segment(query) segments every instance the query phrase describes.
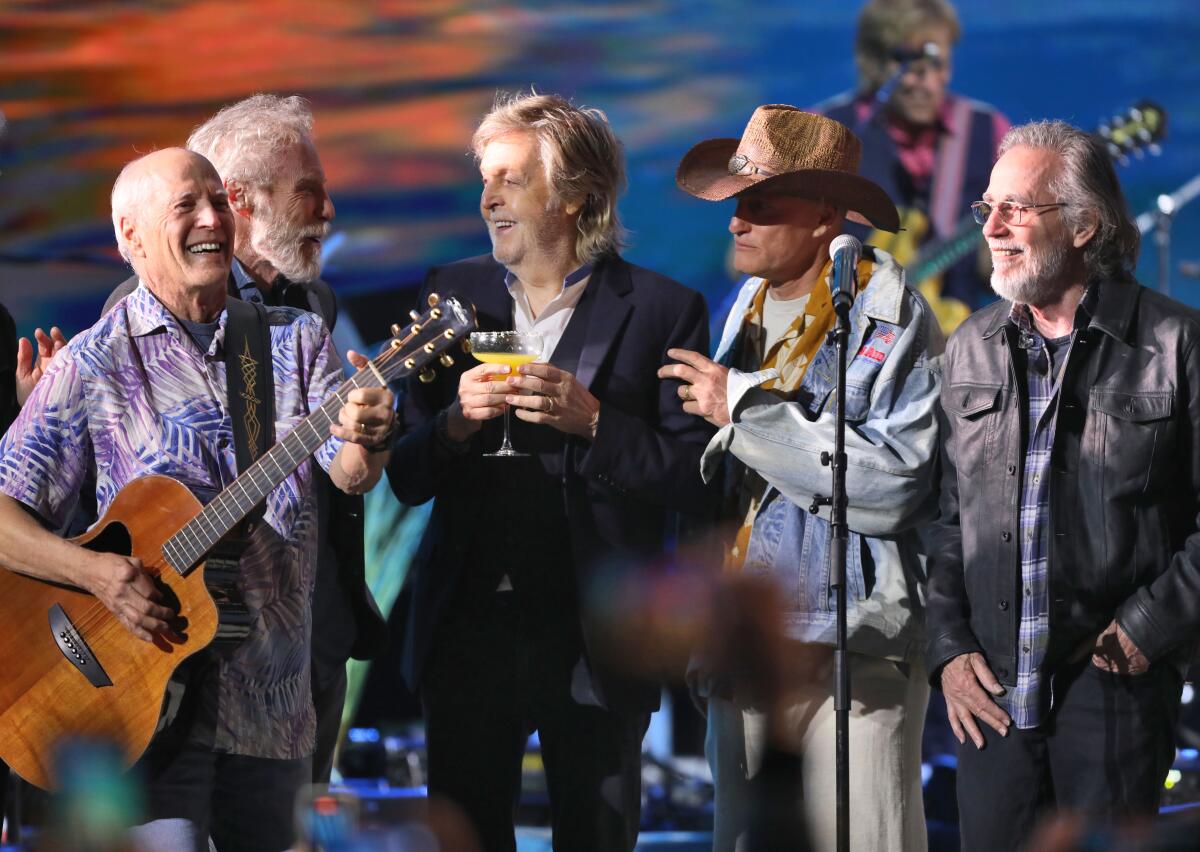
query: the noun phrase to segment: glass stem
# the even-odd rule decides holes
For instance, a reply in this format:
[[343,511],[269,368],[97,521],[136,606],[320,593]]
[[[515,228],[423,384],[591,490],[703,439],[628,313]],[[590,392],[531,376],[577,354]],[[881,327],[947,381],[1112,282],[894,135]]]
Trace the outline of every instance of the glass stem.
[[510,440],[510,417],[511,407],[506,404],[504,411],[504,424],[503,439],[500,452],[512,452],[512,447]]

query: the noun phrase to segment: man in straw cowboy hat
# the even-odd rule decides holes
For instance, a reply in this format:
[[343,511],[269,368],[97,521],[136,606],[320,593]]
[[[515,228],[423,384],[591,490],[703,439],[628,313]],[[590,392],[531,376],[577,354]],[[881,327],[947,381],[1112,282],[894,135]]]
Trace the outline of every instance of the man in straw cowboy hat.
[[[714,361],[696,352],[672,349],[660,377],[679,379],[686,410],[720,427],[702,459],[702,474],[709,482],[722,470],[733,533],[725,545],[724,569],[766,575],[778,583],[786,611],[786,638],[798,663],[784,687],[785,700],[768,708],[752,706],[748,694],[696,663],[688,679],[708,718],[707,750],[716,785],[715,849],[735,849],[746,830],[746,793],[768,746],[803,751],[803,807],[816,849],[835,848],[833,684],[831,666],[836,607],[828,584],[831,541],[828,508],[809,515],[814,494],[829,494],[832,475],[819,456],[834,447],[835,350],[826,340],[835,320],[830,291],[829,245],[848,219],[895,231],[898,211],[881,188],[857,174],[861,147],[853,133],[835,121],[782,104],[757,108],[741,137],[702,141],[686,154],[677,170],[677,184],[704,201],[736,200],[731,224],[737,269],[749,276],[728,316]],[[920,740],[929,686],[920,662],[919,587],[923,573],[915,526],[932,514],[939,380],[932,360],[944,343],[925,300],[905,286],[903,271],[888,254],[867,249],[858,268],[859,289],[852,307],[846,402],[850,541],[847,562],[849,643],[851,654],[850,768],[857,809],[851,830],[852,849],[911,849],[926,847],[920,777]]]

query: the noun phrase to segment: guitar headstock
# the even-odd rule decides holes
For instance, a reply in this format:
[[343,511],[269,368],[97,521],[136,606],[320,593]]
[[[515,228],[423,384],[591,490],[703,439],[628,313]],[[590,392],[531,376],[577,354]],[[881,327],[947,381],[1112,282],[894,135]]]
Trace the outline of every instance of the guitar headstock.
[[454,296],[443,299],[436,294],[430,294],[427,300],[427,307],[424,313],[410,312],[410,323],[391,326],[392,337],[383,350],[372,362],[384,380],[389,382],[417,372],[422,382],[433,381],[434,375],[431,365],[436,360],[444,366],[452,366],[453,360],[446,350],[459,345],[476,325],[474,307]]
[[1140,158],[1147,153],[1155,156],[1162,152],[1159,143],[1166,135],[1167,113],[1162,107],[1148,100],[1142,100],[1123,114],[1116,115],[1098,127],[1096,132],[1106,143],[1110,156],[1121,164],[1127,163],[1130,155]]

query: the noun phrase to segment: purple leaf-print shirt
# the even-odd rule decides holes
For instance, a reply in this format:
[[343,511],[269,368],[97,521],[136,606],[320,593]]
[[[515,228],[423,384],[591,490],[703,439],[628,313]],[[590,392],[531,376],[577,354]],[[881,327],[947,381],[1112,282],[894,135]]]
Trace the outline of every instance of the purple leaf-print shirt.
[[[226,315],[223,311],[209,352],[203,352],[162,304],[143,284],[57,355],[0,444],[0,490],[40,514],[51,526],[60,527],[71,517],[81,492],[94,479],[97,512],[102,515],[122,486],[139,477],[157,473],[177,479],[205,504],[236,478],[235,448],[227,402],[223,344]],[[219,751],[264,758],[297,759],[313,753],[315,730],[309,678],[312,589],[316,564],[315,501],[312,494],[310,462],[305,462],[268,495],[264,524],[257,524],[240,564],[240,584],[254,620],[251,635],[233,649],[221,652],[189,685],[200,709],[188,735],[191,742]],[[316,315],[287,308],[269,308],[277,441],[311,412],[343,381],[342,367],[325,326]],[[327,470],[342,442],[331,438],[317,451],[315,459]]]

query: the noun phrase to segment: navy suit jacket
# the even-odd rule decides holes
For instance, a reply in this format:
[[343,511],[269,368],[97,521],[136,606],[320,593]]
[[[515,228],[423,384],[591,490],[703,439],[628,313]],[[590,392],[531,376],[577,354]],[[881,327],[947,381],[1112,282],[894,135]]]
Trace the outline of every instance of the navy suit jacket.
[[[568,435],[562,467],[562,489],[579,589],[588,590],[590,576],[599,566],[651,571],[665,551],[670,513],[707,514],[716,496],[700,481],[699,459],[714,430],[702,418],[685,413],[677,393],[678,382],[661,380],[655,375],[672,347],[708,352],[708,315],[703,296],[663,276],[631,264],[614,255],[597,261],[588,283],[589,310],[571,317],[588,323],[575,376],[601,403],[597,434],[592,442]],[[430,522],[409,572],[413,589],[401,669],[410,687],[417,688],[438,625],[445,616],[466,560],[468,537],[480,528],[479,508],[471,502],[470,490],[489,437],[476,434],[467,453],[455,455],[437,438],[435,417],[455,400],[460,375],[475,363],[464,355],[427,385],[410,378],[401,418],[401,432],[387,469],[392,489],[401,501],[412,506],[434,499]],[[488,255],[430,269],[421,294],[421,305],[430,292],[458,296],[475,304],[480,331],[511,330],[513,302],[504,283],[505,269]],[[594,689],[610,709],[644,713],[658,707],[658,686],[625,678],[589,655]],[[583,609],[584,645],[594,646],[588,617]]]

